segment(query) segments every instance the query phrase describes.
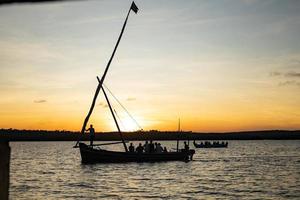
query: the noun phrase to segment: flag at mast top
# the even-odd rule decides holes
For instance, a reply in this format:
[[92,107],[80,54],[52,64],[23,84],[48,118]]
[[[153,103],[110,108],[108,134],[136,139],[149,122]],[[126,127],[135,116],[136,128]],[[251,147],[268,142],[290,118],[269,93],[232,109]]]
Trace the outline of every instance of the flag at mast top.
[[131,5],[131,10],[135,12],[137,15],[138,9],[138,8],[134,2],[134,0]]

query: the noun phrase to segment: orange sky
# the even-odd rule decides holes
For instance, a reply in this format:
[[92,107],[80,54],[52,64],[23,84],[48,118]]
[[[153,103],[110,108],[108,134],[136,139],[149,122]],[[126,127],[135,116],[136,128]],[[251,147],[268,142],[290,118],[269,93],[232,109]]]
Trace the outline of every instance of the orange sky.
[[[269,129],[300,129],[300,44],[299,40],[300,26],[299,2],[289,1],[283,4],[279,1],[207,1],[165,1],[161,4],[157,1],[135,1],[141,11],[136,15],[131,15],[128,24],[105,83],[114,93],[144,129],[177,130],[178,118],[181,118],[181,126],[183,130],[218,132],[229,131]],[[13,5],[0,7],[0,128],[67,130],[79,131],[89,108],[97,83],[96,76],[101,76],[114,46],[131,1],[92,1],[74,2],[70,2],[34,5]],[[89,123],[93,123],[97,131],[111,131],[116,130],[102,93],[100,94],[93,114]],[[122,130],[137,130],[138,128],[130,118],[110,96],[112,102],[120,118]]]

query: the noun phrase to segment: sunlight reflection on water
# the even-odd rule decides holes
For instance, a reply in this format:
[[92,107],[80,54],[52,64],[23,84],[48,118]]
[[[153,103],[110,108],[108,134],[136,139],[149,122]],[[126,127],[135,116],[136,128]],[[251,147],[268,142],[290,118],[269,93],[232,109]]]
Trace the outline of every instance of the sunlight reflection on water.
[[[260,199],[300,199],[300,140],[296,141],[229,141],[228,149],[197,149],[193,162],[138,163],[82,165],[80,161],[79,149],[72,149],[74,142],[15,142],[11,143],[12,150],[10,199],[140,199]],[[175,142],[161,142],[169,147],[175,147]],[[113,147],[115,149],[122,149],[121,145]]]

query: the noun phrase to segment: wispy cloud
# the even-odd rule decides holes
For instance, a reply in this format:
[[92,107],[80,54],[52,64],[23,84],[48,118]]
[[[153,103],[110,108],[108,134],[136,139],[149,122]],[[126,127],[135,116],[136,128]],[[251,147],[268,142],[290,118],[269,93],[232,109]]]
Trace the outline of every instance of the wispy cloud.
[[293,72],[295,71],[288,72],[282,73],[284,72],[272,71],[274,72],[270,72],[270,76],[274,77],[275,76],[283,76],[291,78],[300,78],[300,72]]
[[71,21],[69,21],[65,24],[63,25],[79,25],[95,23],[105,22],[112,21],[120,18],[113,16],[109,16],[111,17],[92,17],[81,19],[75,19]]
[[109,106],[105,103],[101,102],[97,105],[102,107],[104,108],[107,108]]
[[125,100],[130,101],[135,101],[137,99],[133,97],[129,97]]
[[293,80],[291,81],[287,81],[281,82],[277,85],[282,86],[288,86],[292,85],[296,86],[300,86],[300,82]]
[[291,77],[300,78],[300,72],[289,72],[285,74],[287,77]]
[[271,71],[270,76],[280,76],[282,73],[275,71],[273,72],[272,73]]
[[300,82],[296,79],[300,78],[300,72],[291,71],[287,72],[283,72],[273,71],[274,72],[270,72],[270,76],[273,77],[278,77],[280,81],[278,84],[278,86],[300,86]]
[[34,100],[34,103],[46,103],[48,101],[44,99],[40,99],[38,100]]

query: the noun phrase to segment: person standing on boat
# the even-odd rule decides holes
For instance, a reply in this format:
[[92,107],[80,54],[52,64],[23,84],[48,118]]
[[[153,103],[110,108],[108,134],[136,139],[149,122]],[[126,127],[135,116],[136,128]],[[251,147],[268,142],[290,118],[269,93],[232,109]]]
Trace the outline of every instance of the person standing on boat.
[[88,131],[89,131],[90,140],[90,144],[92,147],[93,143],[95,136],[95,129],[94,129],[92,124],[91,124],[89,129],[85,130]]

